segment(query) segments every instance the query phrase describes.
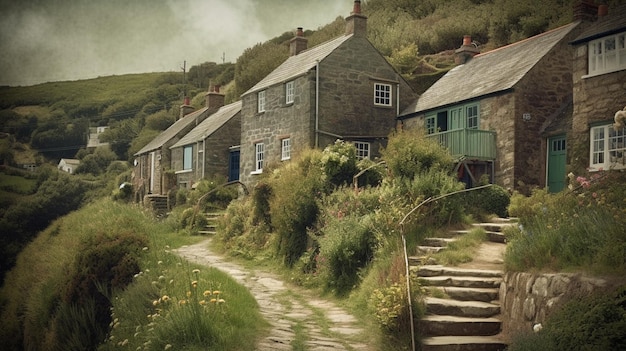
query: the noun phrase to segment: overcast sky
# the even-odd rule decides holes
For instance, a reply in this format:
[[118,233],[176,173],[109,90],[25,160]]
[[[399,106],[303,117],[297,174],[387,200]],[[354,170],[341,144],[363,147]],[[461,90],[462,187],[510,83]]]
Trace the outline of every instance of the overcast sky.
[[188,68],[207,61],[222,62],[223,52],[226,62],[235,62],[245,49],[299,27],[313,30],[333,21],[338,16],[347,17],[352,9],[352,0],[0,0],[0,85],[31,85],[52,81],[74,80],[132,73],[174,71],[181,70],[185,60]]

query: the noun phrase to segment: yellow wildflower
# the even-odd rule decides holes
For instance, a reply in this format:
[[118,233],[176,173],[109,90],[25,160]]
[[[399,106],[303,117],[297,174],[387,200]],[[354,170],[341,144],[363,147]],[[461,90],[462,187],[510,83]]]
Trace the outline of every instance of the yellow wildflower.
[[165,302],[169,300],[169,296],[167,295],[165,295],[162,297],[162,301]]
[[213,292],[213,294],[218,295],[221,293],[219,290],[217,290]]
[[211,295],[211,291],[209,290],[205,290],[203,294],[206,298],[207,297]]
[[217,301],[218,300],[214,298],[209,301],[212,303],[216,303]]
[[198,269],[194,269],[192,272],[196,274],[200,272],[200,270]]
[[199,303],[201,305],[205,305],[206,303],[206,301],[204,300],[200,300]]

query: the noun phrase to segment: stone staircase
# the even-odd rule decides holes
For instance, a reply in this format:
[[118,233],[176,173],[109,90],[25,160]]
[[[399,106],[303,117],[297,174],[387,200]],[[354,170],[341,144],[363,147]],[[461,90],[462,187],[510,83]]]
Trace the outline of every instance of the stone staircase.
[[198,234],[203,235],[215,235],[217,230],[217,224],[218,220],[223,214],[224,213],[216,212],[206,212],[208,213],[204,213],[205,218],[206,216],[207,222],[206,224],[202,229],[198,230]]
[[[423,255],[409,258],[412,265],[411,271],[418,276],[420,283],[427,291],[429,296],[425,298],[426,314],[419,322],[418,332],[421,337],[421,351],[495,351],[504,350],[507,346],[500,334],[501,330],[499,294],[500,283],[502,282],[502,262],[500,258],[492,257],[483,266],[489,268],[463,268],[438,265],[430,255],[446,249],[447,245],[461,235],[466,234],[467,230],[450,232],[450,238],[426,238],[418,249]],[[506,243],[502,230],[505,226],[513,225],[512,220],[498,220],[491,223],[481,223],[473,225],[486,229],[489,242],[484,245],[502,245]]]

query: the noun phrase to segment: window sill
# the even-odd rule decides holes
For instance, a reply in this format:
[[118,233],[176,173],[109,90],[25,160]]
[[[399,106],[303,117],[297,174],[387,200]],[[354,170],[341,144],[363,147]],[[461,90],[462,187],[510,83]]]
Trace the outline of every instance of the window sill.
[[193,169],[187,169],[189,170],[184,170],[176,171],[175,174],[182,174],[189,173],[193,172]]
[[249,174],[252,175],[259,175],[263,173],[262,169],[260,170],[253,171]]
[[609,70],[593,73],[589,73],[582,76],[581,79],[586,79],[590,78],[597,77],[608,74],[619,72],[625,70],[626,70],[626,67],[622,67],[611,70]]

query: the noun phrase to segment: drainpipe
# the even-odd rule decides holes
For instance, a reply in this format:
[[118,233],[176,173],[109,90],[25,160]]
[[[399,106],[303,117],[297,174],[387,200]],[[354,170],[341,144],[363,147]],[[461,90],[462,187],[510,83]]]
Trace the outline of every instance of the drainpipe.
[[319,69],[320,65],[319,64],[319,60],[316,60],[316,71],[315,94],[315,148],[319,148]]
[[202,179],[204,179],[205,175],[206,154],[206,138],[205,136],[202,140],[203,145],[202,162]]
[[396,117],[398,117],[400,112],[400,104],[399,106],[400,98],[400,85],[401,84],[397,83],[396,104]]

